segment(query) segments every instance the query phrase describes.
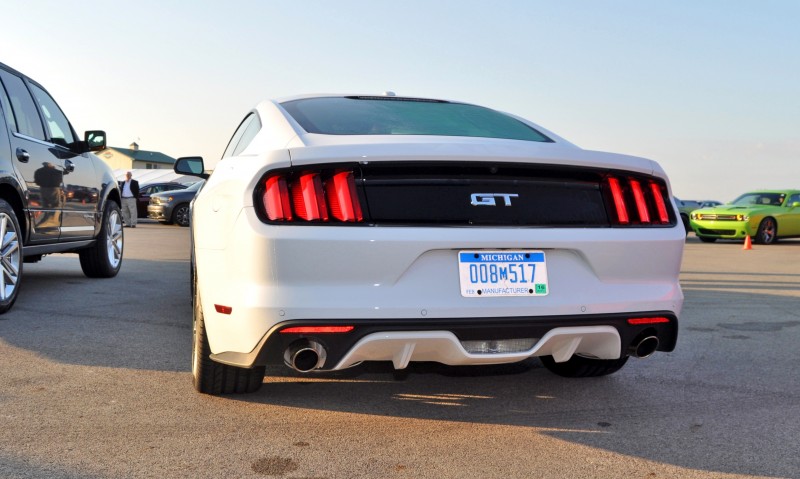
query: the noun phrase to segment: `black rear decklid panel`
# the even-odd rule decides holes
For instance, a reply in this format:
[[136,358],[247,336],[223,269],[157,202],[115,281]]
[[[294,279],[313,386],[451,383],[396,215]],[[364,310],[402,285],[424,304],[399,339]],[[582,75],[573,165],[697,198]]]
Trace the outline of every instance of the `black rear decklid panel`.
[[463,165],[406,163],[402,165],[370,164],[362,166],[362,185],[368,206],[371,223],[381,223],[515,226],[608,226],[609,222],[600,185],[603,177],[599,172],[570,168],[513,166],[500,164]]

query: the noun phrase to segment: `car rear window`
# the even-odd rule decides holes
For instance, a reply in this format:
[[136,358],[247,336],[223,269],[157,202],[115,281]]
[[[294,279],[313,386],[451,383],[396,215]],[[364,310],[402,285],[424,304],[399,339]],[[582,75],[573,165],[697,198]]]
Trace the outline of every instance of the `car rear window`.
[[434,100],[393,97],[334,97],[312,98],[288,101],[281,104],[292,117],[309,133],[333,135],[421,135],[475,137],[509,139],[542,142],[553,142],[548,137],[511,116],[486,108],[473,105]]

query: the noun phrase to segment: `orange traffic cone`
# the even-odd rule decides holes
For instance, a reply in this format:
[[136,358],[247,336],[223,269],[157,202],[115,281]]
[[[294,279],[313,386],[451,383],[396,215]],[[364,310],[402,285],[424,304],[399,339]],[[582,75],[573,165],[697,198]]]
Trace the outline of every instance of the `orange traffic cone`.
[[752,244],[750,235],[746,235],[746,237],[744,243],[743,250],[752,250]]

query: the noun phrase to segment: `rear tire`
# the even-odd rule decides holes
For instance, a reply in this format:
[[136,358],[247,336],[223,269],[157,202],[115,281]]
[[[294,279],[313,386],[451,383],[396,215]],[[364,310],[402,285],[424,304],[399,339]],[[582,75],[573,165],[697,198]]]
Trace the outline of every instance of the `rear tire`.
[[241,368],[223,364],[212,360],[210,356],[211,352],[205,329],[203,313],[195,285],[194,304],[194,316],[192,362],[193,384],[196,390],[202,393],[214,395],[229,394],[251,393],[259,390],[263,382],[265,374],[265,366],[259,366],[252,368]]
[[539,358],[546,368],[553,373],[563,377],[577,378],[578,377],[597,377],[611,374],[616,372],[624,366],[628,360],[629,356],[624,356],[618,359],[607,360],[599,359],[594,359],[576,355],[573,355],[568,361],[560,363],[555,362],[552,356],[543,356]]
[[17,298],[21,282],[23,269],[23,255],[22,251],[23,245],[19,238],[20,227],[16,214],[11,206],[4,200],[0,199],[0,314],[9,311]]
[[119,205],[113,201],[108,200],[103,217],[101,229],[94,246],[79,251],[80,264],[85,276],[92,278],[108,278],[116,276],[122,266],[124,238],[122,227],[122,218]]

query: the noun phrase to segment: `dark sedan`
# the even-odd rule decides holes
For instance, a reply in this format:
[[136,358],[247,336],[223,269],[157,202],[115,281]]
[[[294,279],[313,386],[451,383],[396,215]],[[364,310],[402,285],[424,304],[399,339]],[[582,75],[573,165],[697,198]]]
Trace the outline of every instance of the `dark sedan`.
[[147,208],[152,194],[168,191],[183,189],[187,188],[187,185],[175,182],[162,182],[158,183],[152,183],[141,186],[139,195],[137,199],[137,213],[139,218],[144,218],[148,216]]
[[147,209],[148,217],[159,221],[165,224],[170,224],[175,223],[181,226],[189,226],[189,206],[196,193],[200,190],[204,182],[200,181],[182,190],[176,190],[152,194]]

